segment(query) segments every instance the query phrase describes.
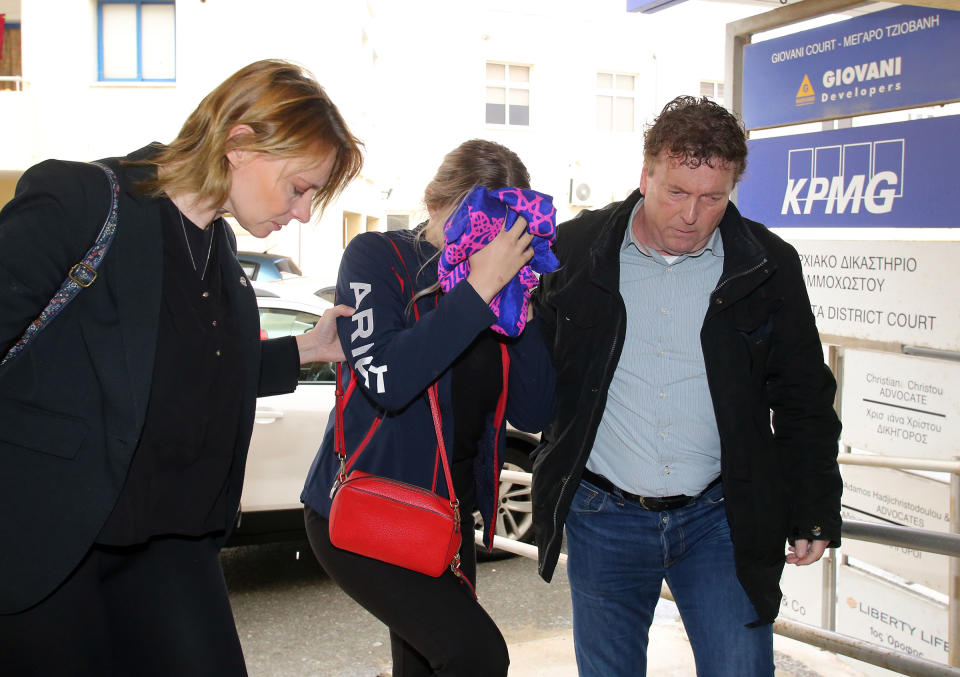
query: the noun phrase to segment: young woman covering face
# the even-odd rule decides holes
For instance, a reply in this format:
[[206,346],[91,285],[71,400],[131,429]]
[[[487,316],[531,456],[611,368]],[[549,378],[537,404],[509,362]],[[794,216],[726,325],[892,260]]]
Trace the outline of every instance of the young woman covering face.
[[[475,584],[475,549],[469,517],[476,507],[493,524],[499,471],[505,454],[505,426],[508,421],[520,430],[537,431],[546,423],[552,408],[554,375],[535,317],[518,338],[508,339],[488,329],[497,319],[488,304],[532,257],[531,238],[521,219],[470,258],[470,275],[447,292],[439,293],[437,258],[443,239],[443,223],[473,186],[529,188],[529,175],[517,156],[506,148],[490,141],[468,141],[448,154],[424,193],[430,219],[411,231],[360,234],[345,250],[337,281],[337,298],[356,306],[356,315],[338,319],[339,334],[351,369],[343,369],[342,384],[348,395],[343,413],[343,432],[347,454],[365,444],[353,468],[447,493],[436,458],[437,436],[425,391],[435,383],[442,417],[442,433],[461,515],[466,516],[459,556],[462,575]],[[346,592],[389,627],[395,676],[444,675],[493,677],[506,674],[509,661],[503,637],[462,579],[450,569],[437,578],[334,547],[329,539],[330,488],[339,470],[335,440],[333,415],[303,492],[308,537],[322,567]],[[486,529],[488,548],[493,529]]]

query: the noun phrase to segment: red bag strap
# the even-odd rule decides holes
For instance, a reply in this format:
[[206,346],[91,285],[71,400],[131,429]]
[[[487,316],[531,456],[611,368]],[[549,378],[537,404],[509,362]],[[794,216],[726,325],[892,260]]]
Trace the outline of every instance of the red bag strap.
[[[343,420],[344,395],[341,374],[341,363],[336,364],[336,384],[335,450],[340,460],[340,471],[332,489],[331,496],[345,478],[349,467],[353,465],[366,446],[382,419],[377,417],[362,441],[348,459],[346,455]],[[459,504],[456,498],[442,431],[442,418],[438,402],[437,387],[435,381],[426,389],[437,439],[437,453],[440,457],[451,505],[456,508]],[[415,299],[413,284],[408,267],[394,240],[383,236],[393,247],[403,267],[408,280],[411,297]],[[413,306],[415,320],[419,320],[419,313],[415,300]],[[357,378],[351,367],[351,379]]]

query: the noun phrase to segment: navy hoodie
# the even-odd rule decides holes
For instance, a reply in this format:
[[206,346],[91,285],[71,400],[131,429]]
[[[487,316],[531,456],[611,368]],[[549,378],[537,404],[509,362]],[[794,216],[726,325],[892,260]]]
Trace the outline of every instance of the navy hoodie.
[[[343,415],[347,456],[365,444],[352,469],[405,481],[446,495],[446,485],[436,457],[436,434],[425,390],[437,382],[445,447],[452,463],[453,423],[451,392],[451,367],[455,359],[497,318],[487,304],[465,280],[449,292],[427,295],[418,301],[419,321],[413,316],[410,282],[417,292],[437,282],[436,249],[425,240],[415,241],[415,231],[393,231],[386,233],[362,233],[352,240],[343,254],[337,281],[337,302],[355,307],[353,317],[337,319],[340,340],[352,370],[343,367],[341,377],[345,403]],[[535,318],[518,338],[497,337],[507,349],[504,362],[505,407],[487,413],[488,424],[473,464],[477,506],[487,526],[483,540],[489,549],[492,542],[495,505],[505,447],[506,421],[521,431],[537,432],[549,422],[553,409],[554,371],[541,334],[539,321]],[[335,415],[331,414],[321,446],[308,474],[301,501],[326,518],[330,514],[330,490],[340,466],[334,448]]]

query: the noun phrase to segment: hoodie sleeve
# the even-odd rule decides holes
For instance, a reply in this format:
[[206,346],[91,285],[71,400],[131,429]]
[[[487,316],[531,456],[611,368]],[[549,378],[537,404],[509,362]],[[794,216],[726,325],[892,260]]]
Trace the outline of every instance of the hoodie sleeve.
[[[338,333],[348,362],[355,371],[359,387],[378,406],[387,411],[402,409],[434,382],[470,344],[477,335],[493,323],[497,318],[469,283],[463,281],[448,292],[436,297],[436,307],[414,321],[407,273],[390,240],[378,233],[364,233],[353,239],[344,252],[337,280],[337,302],[354,306],[355,312],[351,318],[338,318]],[[398,246],[402,249],[410,245],[401,241]]]
[[555,392],[555,374],[552,362],[543,337],[541,321],[535,316],[533,320],[526,323],[526,327],[522,334],[509,344],[510,360],[509,386],[507,401],[507,419],[516,429],[533,433],[540,431],[549,423],[553,415]]

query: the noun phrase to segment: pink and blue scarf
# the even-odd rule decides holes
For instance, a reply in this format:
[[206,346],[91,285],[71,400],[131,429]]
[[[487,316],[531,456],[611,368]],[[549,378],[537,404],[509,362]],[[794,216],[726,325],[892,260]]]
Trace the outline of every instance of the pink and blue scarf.
[[534,191],[509,187],[492,190],[476,185],[447,221],[444,227],[445,244],[438,265],[438,276],[442,290],[447,292],[470,274],[469,256],[490,243],[501,229],[510,230],[519,215],[527,220],[528,231],[534,235],[532,242],[534,254],[531,260],[510,280],[489,304],[498,319],[490,328],[504,336],[520,336],[525,326],[531,291],[539,283],[536,274],[553,272],[560,264],[551,249],[556,233],[556,213],[551,196]]

